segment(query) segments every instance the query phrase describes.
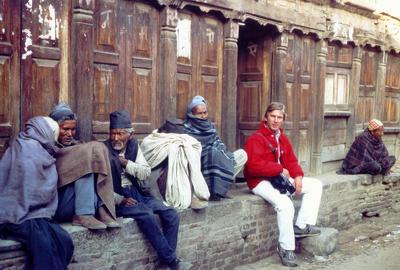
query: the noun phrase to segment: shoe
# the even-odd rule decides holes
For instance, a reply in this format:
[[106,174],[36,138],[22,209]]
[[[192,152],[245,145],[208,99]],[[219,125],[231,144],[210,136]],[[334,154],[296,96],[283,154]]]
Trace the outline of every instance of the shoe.
[[76,215],[73,217],[72,224],[73,225],[78,226],[82,226],[89,229],[94,230],[103,230],[107,228],[107,227],[105,224],[98,220],[92,215]]
[[198,210],[203,209],[207,207],[208,207],[208,202],[203,200],[198,199],[197,197],[193,196],[192,198],[190,207],[194,210]]
[[301,237],[315,236],[320,234],[321,232],[319,229],[314,226],[307,224],[305,228],[304,229],[300,229],[296,224],[294,227],[294,233],[296,238]]
[[286,249],[281,248],[280,244],[278,244],[277,251],[283,265],[286,266],[291,267],[295,267],[299,265],[296,262],[296,256],[293,251],[289,250],[284,250]]
[[108,228],[121,228],[122,226],[116,221],[112,218],[112,217],[107,211],[104,206],[102,206],[98,208],[98,212],[99,220],[105,224]]
[[171,270],[189,270],[193,268],[193,264],[189,262],[180,260],[181,259],[176,259],[174,262],[169,265]]

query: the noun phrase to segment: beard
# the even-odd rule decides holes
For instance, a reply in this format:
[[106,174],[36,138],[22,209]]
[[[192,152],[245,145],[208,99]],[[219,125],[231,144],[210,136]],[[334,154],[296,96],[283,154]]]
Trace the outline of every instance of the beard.
[[124,149],[125,148],[125,144],[123,142],[117,141],[115,142],[110,143],[112,144],[113,149],[119,151]]

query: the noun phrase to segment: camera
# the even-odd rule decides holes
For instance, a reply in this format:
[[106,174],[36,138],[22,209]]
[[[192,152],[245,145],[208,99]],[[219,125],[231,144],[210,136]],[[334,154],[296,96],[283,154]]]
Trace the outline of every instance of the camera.
[[287,192],[291,195],[292,194],[296,191],[296,189],[290,181],[289,178],[282,173],[281,172],[278,176],[274,177],[273,176],[270,180],[271,185],[276,189],[282,194],[286,194]]

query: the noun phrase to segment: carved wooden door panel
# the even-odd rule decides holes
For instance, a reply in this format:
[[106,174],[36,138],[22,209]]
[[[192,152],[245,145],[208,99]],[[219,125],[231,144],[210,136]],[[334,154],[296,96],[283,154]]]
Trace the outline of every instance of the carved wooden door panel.
[[244,147],[247,137],[259,128],[259,124],[265,112],[266,108],[270,101],[270,97],[272,53],[272,49],[273,43],[271,37],[262,37],[264,38],[244,40],[239,43],[238,62],[238,134],[238,144],[240,148]]
[[18,18],[20,15],[20,5],[19,1],[7,0],[0,0],[0,29],[3,29],[0,33],[0,118],[0,158],[5,150],[9,140],[19,131],[20,81],[19,59],[20,57],[20,21],[12,18]]
[[37,115],[48,115],[50,109],[59,101],[60,81],[60,68],[61,54],[60,43],[61,20],[62,12],[69,7],[64,6],[64,1],[50,0],[35,0],[31,1],[23,0],[22,5],[21,70],[22,91],[21,92],[21,123],[23,124],[30,118]]
[[285,132],[290,138],[294,149],[300,164],[305,172],[309,170],[311,154],[311,116],[312,112],[311,103],[313,88],[313,82],[315,66],[315,42],[310,38],[297,35],[288,35],[288,50],[286,62],[286,87],[284,97],[288,116],[285,122]]
[[146,135],[159,125],[159,109],[156,103],[157,99],[157,69],[159,34],[159,14],[156,9],[146,4],[129,1],[110,1],[102,0],[96,1],[95,20],[96,24],[94,37],[95,41],[94,68],[94,101],[93,132],[98,137],[107,137],[108,131],[109,112],[119,109],[124,109],[130,112],[136,134]]
[[385,88],[384,99],[384,104],[382,110],[383,115],[382,119],[386,127],[391,126],[399,126],[399,116],[400,90],[400,56],[397,54],[389,54],[388,59],[387,67]]
[[180,118],[185,118],[187,105],[194,95],[202,95],[208,102],[209,119],[215,123],[218,128],[220,127],[221,119],[222,68],[223,28],[222,23],[216,19],[209,17],[200,17],[194,14],[180,13],[177,28],[177,52],[178,56],[177,71],[177,116]]
[[373,117],[375,104],[376,90],[377,67],[378,61],[378,54],[373,51],[364,50],[362,54],[361,65],[360,84],[359,91],[359,95],[358,99],[356,103],[356,129],[359,130],[366,128],[369,120]]

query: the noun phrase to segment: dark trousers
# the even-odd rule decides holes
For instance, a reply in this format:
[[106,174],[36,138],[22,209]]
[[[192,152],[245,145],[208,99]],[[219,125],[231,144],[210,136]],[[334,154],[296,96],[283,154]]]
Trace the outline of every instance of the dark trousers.
[[59,189],[58,190],[58,205],[57,210],[55,214],[54,219],[59,222],[71,222],[74,215],[94,215],[97,209],[102,203],[99,199],[95,189],[95,176],[92,172],[71,183]]
[[13,224],[9,223],[5,224],[0,224],[0,236],[6,239],[11,239],[22,243],[26,249],[28,257],[27,269],[40,270],[67,270],[67,266],[72,257],[74,248],[73,243],[69,235],[61,226],[46,218],[38,218],[25,221],[20,224]]
[[[142,195],[134,186],[127,188],[123,188],[123,196],[127,198],[131,197],[138,201],[138,204],[134,206],[117,206],[116,209],[117,216],[129,217],[135,219],[139,227],[155,249],[161,261],[169,264],[176,260],[176,253],[177,239],[179,227],[179,216],[177,212],[174,208],[166,206],[159,200],[155,199],[154,197]],[[161,221],[161,228],[160,228],[156,219],[155,214],[157,214]]]

